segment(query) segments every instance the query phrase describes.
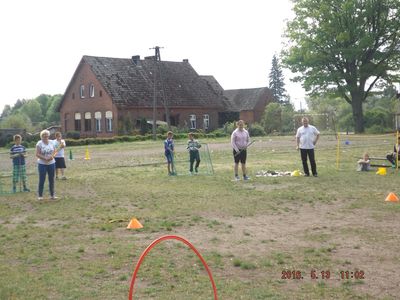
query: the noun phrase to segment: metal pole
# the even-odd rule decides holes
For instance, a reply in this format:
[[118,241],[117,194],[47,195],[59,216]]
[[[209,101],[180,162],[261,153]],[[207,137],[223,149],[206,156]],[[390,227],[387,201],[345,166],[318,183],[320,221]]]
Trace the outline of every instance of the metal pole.
[[[153,140],[156,140],[157,136],[156,138],[156,67],[154,70],[154,82],[153,99],[153,119],[152,128]],[[156,61],[155,63],[157,63]]]

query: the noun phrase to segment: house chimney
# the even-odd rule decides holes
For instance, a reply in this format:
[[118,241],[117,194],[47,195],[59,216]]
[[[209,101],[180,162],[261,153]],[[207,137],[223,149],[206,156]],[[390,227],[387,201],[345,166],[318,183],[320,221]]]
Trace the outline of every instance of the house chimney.
[[140,60],[140,55],[134,55],[136,56],[132,56],[132,61],[134,65],[138,65],[138,64]]
[[188,63],[190,61],[187,59],[183,59],[183,62]]

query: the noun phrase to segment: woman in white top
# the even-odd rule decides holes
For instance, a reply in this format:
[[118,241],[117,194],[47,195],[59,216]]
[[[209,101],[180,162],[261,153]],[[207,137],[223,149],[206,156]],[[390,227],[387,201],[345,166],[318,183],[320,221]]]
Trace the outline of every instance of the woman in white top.
[[56,148],[53,142],[49,140],[50,132],[47,130],[42,130],[40,134],[41,139],[36,145],[36,154],[38,165],[39,178],[38,191],[38,200],[43,200],[43,192],[46,175],[48,173],[49,186],[50,196],[52,200],[57,199],[54,192],[54,185],[55,165],[55,161],[54,157],[56,150]]

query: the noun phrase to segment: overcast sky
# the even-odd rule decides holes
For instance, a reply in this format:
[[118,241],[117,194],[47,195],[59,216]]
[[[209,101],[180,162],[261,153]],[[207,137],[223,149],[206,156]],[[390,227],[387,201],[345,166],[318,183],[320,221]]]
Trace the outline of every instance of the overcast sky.
[[[0,58],[1,73],[0,112],[6,104],[12,105],[19,99],[31,99],[43,94],[63,94],[79,62],[83,55],[123,58],[129,58],[133,55],[148,56],[155,54],[149,48],[161,45],[161,60],[180,61],[186,58],[200,75],[213,75],[224,89],[252,88],[268,86],[268,77],[271,67],[272,56],[279,53],[282,47],[282,35],[286,20],[292,17],[291,4],[290,0],[273,1],[269,0],[142,0],[13,0],[0,2],[0,31],[1,35]],[[292,75],[285,71],[286,88],[297,108],[301,99],[304,105],[304,92],[300,85],[291,83],[289,79]]]

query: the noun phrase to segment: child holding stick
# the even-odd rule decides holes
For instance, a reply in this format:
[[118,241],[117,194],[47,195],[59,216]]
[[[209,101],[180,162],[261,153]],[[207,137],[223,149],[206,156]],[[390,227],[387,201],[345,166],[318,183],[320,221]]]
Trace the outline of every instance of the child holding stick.
[[[68,179],[65,176],[64,171],[66,167],[64,155],[64,151],[66,144],[64,139],[62,139],[62,135],[60,131],[55,133],[55,138],[57,139],[53,140],[54,145],[55,143],[56,151],[54,157],[55,158],[56,178],[56,179],[60,179],[64,180]],[[61,176],[58,175],[60,174]]]
[[196,174],[198,173],[198,169],[200,162],[200,156],[199,149],[201,146],[201,145],[198,141],[194,139],[194,135],[193,133],[189,133],[188,136],[189,140],[188,141],[187,149],[189,150],[190,166],[190,174],[193,174],[193,167],[195,160],[196,162],[196,164],[194,169]]
[[174,168],[173,162],[174,146],[173,135],[172,131],[168,131],[167,134],[167,138],[164,142],[164,146],[165,154],[167,161],[168,176],[169,175],[176,175]]
[[11,147],[10,152],[10,157],[13,161],[13,189],[13,193],[16,193],[16,185],[18,181],[21,182],[22,180],[23,188],[23,192],[27,192],[31,191],[27,187],[27,181],[25,161],[26,155],[26,151],[25,147],[21,143],[23,138],[19,135],[15,135],[13,138],[15,144]]

